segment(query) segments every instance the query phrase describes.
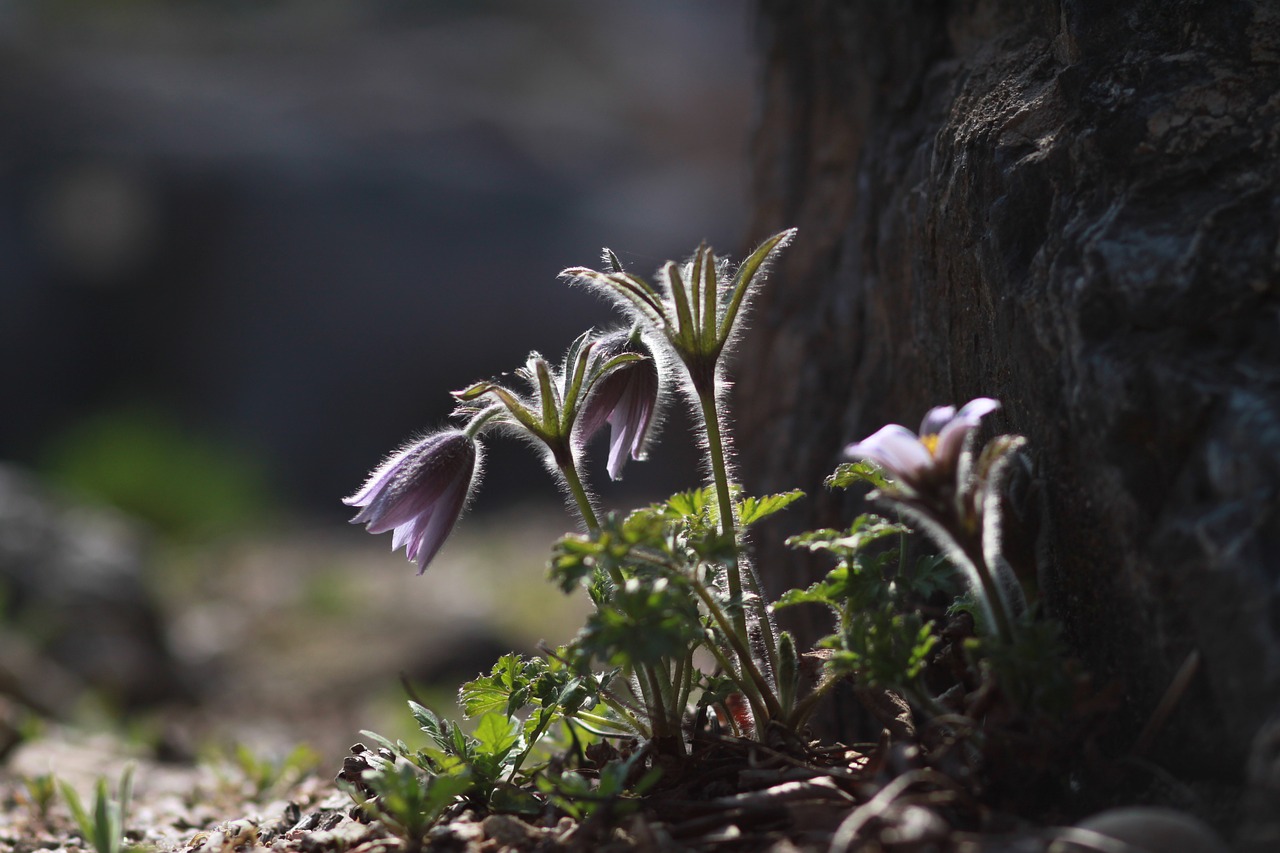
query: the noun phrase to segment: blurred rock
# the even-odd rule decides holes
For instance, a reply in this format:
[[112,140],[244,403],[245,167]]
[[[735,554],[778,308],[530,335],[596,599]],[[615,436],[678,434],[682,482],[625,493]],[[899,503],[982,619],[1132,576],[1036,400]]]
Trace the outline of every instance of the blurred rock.
[[1265,723],[1254,739],[1250,753],[1248,768],[1248,789],[1243,803],[1242,828],[1236,840],[1238,850],[1248,853],[1266,853],[1280,849],[1280,714]]
[[14,467],[0,465],[0,637],[0,691],[43,713],[61,716],[87,687],[98,691],[111,705],[127,710],[189,695],[180,673],[165,644],[161,616],[142,579],[148,555],[145,537],[128,520],[111,511],[75,504],[55,496],[33,476]]
[[1106,849],[1101,842],[1111,839],[1121,842],[1130,849],[1144,853],[1165,853],[1172,850],[1181,853],[1227,853],[1227,846],[1206,824],[1190,815],[1169,809],[1142,807],[1115,808],[1098,814],[1080,822],[1075,829],[1084,831],[1074,835],[1071,829],[1065,831],[1066,838],[1052,844],[1048,853],[1082,853]]

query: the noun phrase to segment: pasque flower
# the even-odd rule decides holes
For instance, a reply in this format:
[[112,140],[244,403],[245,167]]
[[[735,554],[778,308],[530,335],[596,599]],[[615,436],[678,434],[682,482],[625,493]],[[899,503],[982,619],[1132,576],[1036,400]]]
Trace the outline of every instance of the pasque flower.
[[421,574],[442,546],[465,508],[478,469],[479,445],[466,431],[450,429],[428,435],[404,446],[373,472],[360,490],[342,502],[362,509],[350,522],[365,524],[368,531],[375,534],[393,531],[392,550],[404,546],[409,559],[417,563]]
[[642,355],[643,359],[625,362],[600,380],[585,405],[580,417],[580,433],[584,441],[595,435],[607,422],[610,426],[610,448],[607,469],[612,480],[619,480],[628,455],[639,462],[644,458],[646,444],[653,427],[659,399],[659,372],[652,353],[636,333],[616,332],[600,338],[595,347],[596,356],[606,362],[624,354]]
[[953,406],[936,407],[925,415],[918,435],[902,425],[892,424],[885,426],[864,440],[847,446],[843,451],[846,458],[869,459],[879,464],[903,484],[918,491],[927,484],[954,481],[966,436],[980,424],[982,418],[999,408],[999,401],[985,397],[972,400],[957,411]]
[[966,573],[989,623],[1004,641],[1014,641],[1014,617],[1026,604],[1000,548],[998,495],[994,487],[999,483],[1009,456],[1021,446],[1021,438],[1007,435],[988,444],[976,461],[964,461],[966,438],[980,425],[981,419],[1001,406],[992,398],[976,398],[957,411],[953,406],[936,407],[925,415],[918,435],[899,425],[887,425],[864,440],[845,447],[846,458],[873,460],[885,469],[897,482],[871,495],[895,504],[918,522]]

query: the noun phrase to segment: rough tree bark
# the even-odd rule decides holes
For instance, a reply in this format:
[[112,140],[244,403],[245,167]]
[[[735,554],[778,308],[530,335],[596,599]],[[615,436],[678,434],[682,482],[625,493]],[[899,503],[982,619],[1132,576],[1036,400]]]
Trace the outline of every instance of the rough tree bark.
[[[1241,780],[1251,753],[1255,777],[1278,771],[1264,767],[1280,701],[1280,56],[1280,3],[1242,0],[850,0],[762,1],[763,107],[755,144],[755,240],[785,226],[801,227],[756,309],[737,372],[743,478],[753,491],[808,486],[813,496],[797,525],[840,525],[858,508],[852,500],[814,487],[838,460],[839,448],[889,421],[915,425],[928,407],[988,394],[1004,401],[994,427],[1030,437],[1032,468],[1017,501],[1047,608],[1066,623],[1073,649],[1097,675],[1126,685],[1122,737],[1133,737],[1191,651],[1203,662],[1156,747],[1182,775]],[[773,591],[809,580],[788,556],[786,577],[765,578]],[[779,531],[758,545],[768,555],[781,547]]]

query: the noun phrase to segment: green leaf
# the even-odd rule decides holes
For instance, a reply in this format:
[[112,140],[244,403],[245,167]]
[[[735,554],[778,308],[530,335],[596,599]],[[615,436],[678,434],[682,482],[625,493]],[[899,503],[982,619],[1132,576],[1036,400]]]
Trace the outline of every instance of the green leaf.
[[668,333],[672,344],[683,353],[700,353],[699,340],[699,330],[694,326],[688,293],[678,264],[669,260],[660,272],[660,277],[666,281],[676,313],[678,328],[675,337]]
[[755,286],[755,280],[775,253],[785,247],[795,235],[796,229],[788,229],[767,239],[742,262],[737,271],[731,285],[726,294],[728,300],[720,324],[718,336],[721,342],[728,340],[737,321],[737,316],[747,295]]
[[473,735],[477,743],[477,753],[486,756],[496,763],[501,761],[520,741],[521,722],[517,719],[509,719],[504,714],[490,713],[481,717]]
[[825,481],[828,488],[847,488],[860,484],[867,484],[877,489],[884,489],[890,486],[890,481],[885,477],[883,469],[867,459],[855,462],[843,463]]
[[703,633],[696,602],[686,591],[661,578],[648,585],[634,579],[589,617],[586,625],[574,643],[586,654],[620,667],[661,663],[679,658],[703,639]]
[[87,812],[79,795],[71,785],[62,780],[58,780],[58,785],[74,821],[82,836],[87,842],[93,838],[93,824]]
[[119,850],[122,838],[119,810],[111,801],[108,784],[105,778],[100,777],[97,782],[95,793],[95,805],[93,819],[94,826],[91,840],[98,853],[114,853]]
[[605,273],[582,267],[575,267],[562,271],[560,276],[573,284],[585,285],[632,309],[655,329],[665,331],[669,325],[660,297],[648,282],[638,276],[621,271]]
[[834,644],[836,651],[830,666],[837,672],[853,672],[867,685],[900,689],[912,685],[918,678],[938,638],[933,632],[933,622],[925,622],[915,613],[898,614],[884,608],[861,611],[848,621]]
[[839,609],[847,596],[846,592],[848,585],[849,569],[848,565],[841,565],[829,572],[825,578],[805,589],[792,589],[785,592],[776,602],[775,607],[782,608],[808,603],[821,604]]
[[475,383],[467,388],[451,392],[451,396],[463,402],[469,402],[478,398],[491,391],[494,387],[491,382],[484,381]]
[[422,730],[438,742],[443,736],[441,721],[433,712],[415,701],[409,700],[409,705],[412,715],[419,724]]
[[375,794],[377,799],[371,803],[378,818],[413,845],[418,845],[427,829],[439,819],[444,810],[472,788],[471,771],[465,766],[445,775],[424,775],[410,764],[398,762],[365,771],[364,780]]
[[711,496],[710,487],[691,490],[674,494],[665,503],[665,508],[669,517],[690,518],[706,518],[713,500]]
[[599,557],[604,546],[590,535],[576,534],[566,534],[554,544],[548,569],[550,577],[565,594],[573,592],[578,586],[598,573],[599,569]]
[[921,556],[912,571],[906,574],[900,574],[894,581],[901,594],[923,601],[939,593],[954,595],[957,590],[957,570],[943,555]]
[[738,503],[740,522],[743,527],[751,525],[787,507],[804,496],[804,492],[800,490],[795,490],[784,493],[764,496],[758,498],[748,497]]
[[407,751],[407,747],[402,743],[398,744],[379,734],[368,730],[360,730],[360,735],[368,739],[373,740],[376,744],[393,753],[403,755]]
[[852,561],[869,545],[886,537],[910,533],[910,528],[903,524],[893,522],[872,514],[864,514],[856,517],[847,532],[841,532],[830,529],[823,529],[791,537],[786,540],[787,546],[814,551],[828,551],[841,560]]
[[510,717],[528,702],[531,677],[545,667],[545,663],[539,660],[525,660],[515,654],[508,654],[500,658],[493,666],[490,673],[463,685],[459,692],[459,701],[465,716],[469,718],[500,710]]

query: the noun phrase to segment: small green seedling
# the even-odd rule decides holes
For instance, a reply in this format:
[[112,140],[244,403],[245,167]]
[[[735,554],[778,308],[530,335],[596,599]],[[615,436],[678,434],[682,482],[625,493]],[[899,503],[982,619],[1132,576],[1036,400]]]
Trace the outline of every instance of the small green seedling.
[[75,789],[65,781],[59,780],[59,786],[76,825],[85,841],[91,844],[98,853],[121,853],[135,848],[127,844],[124,835],[128,808],[132,793],[135,766],[130,762],[123,770],[116,797],[112,798],[106,778],[101,776],[97,781],[92,812],[87,811]]
[[27,802],[32,811],[32,817],[42,824],[47,823],[50,810],[57,799],[58,793],[58,786],[56,778],[53,774],[40,774],[35,776],[22,778]]

